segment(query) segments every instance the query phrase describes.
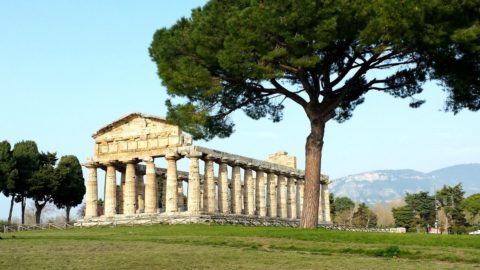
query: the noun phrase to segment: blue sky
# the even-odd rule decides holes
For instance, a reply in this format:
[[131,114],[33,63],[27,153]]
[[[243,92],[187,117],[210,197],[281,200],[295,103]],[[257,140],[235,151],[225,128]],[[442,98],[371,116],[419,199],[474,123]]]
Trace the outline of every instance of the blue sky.
[[[155,30],[171,25],[182,16],[188,16],[192,8],[202,5],[205,1],[9,1],[0,1],[0,140],[7,140],[12,143],[27,139],[35,140],[42,151],[57,151],[58,155],[75,154],[83,161],[94,152],[91,134],[104,125],[133,111],[164,116],[166,92],[156,74],[156,69],[147,52]],[[366,102],[357,108],[352,119],[342,124],[331,122],[327,125],[323,158],[322,172],[334,178],[369,170],[410,168],[426,172],[455,164],[480,162],[480,146],[478,142],[480,114],[462,110],[458,115],[443,112],[445,95],[435,83],[429,83],[423,96],[428,102],[418,110],[408,108],[408,100],[400,100],[384,94],[371,93],[366,96]],[[299,168],[304,168],[304,145],[309,126],[304,112],[293,103],[287,103],[284,121],[274,124],[267,119],[256,121],[247,118],[240,112],[233,115],[237,131],[229,138],[195,143],[211,148],[261,159],[279,150],[284,150],[298,157]],[[7,199],[0,195],[0,220],[7,215]]]

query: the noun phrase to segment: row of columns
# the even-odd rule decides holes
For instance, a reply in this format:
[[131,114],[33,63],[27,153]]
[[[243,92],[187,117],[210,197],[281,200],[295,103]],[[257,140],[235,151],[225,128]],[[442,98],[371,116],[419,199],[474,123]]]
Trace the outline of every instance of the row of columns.
[[[301,217],[303,207],[304,181],[296,175],[288,174],[262,167],[257,167],[237,161],[233,161],[226,159],[217,159],[199,152],[186,155],[190,159],[189,169],[187,199],[187,210],[193,214],[204,212],[208,213],[239,214],[297,219]],[[112,216],[119,212],[129,216],[138,212],[151,213],[158,213],[158,182],[153,158],[146,159],[145,182],[143,187],[143,176],[137,175],[136,168],[137,160],[125,162],[125,169],[121,179],[120,191],[117,197],[116,172],[117,163],[112,162],[103,165],[106,169],[104,215]],[[175,154],[165,156],[167,163],[167,170],[162,197],[164,202],[163,207],[165,212],[170,213],[179,212],[179,202],[183,204],[183,185],[178,183],[177,160],[182,156]],[[85,217],[93,217],[97,215],[97,200],[98,196],[97,173],[98,165],[86,164],[89,173],[87,185]],[[322,184],[319,208],[319,222],[330,222],[330,213],[328,185]],[[204,182],[201,186],[199,163],[201,158],[205,163]],[[218,163],[218,178],[215,182],[214,169],[214,163]],[[228,176],[228,166],[232,167],[231,182]],[[242,183],[241,169],[243,169],[243,188]]]

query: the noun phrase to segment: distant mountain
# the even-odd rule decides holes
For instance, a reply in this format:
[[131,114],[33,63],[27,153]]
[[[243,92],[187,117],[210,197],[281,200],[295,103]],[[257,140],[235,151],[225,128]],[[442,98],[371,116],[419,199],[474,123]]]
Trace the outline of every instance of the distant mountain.
[[480,193],[480,164],[461,164],[425,173],[413,170],[380,170],[351,175],[333,180],[331,186],[331,191],[337,197],[346,196],[357,202],[363,202],[371,204],[379,202],[389,202],[395,199],[403,197],[408,192],[428,191],[433,193],[434,187],[438,189],[445,185],[455,185],[460,182],[462,183],[467,196],[474,193]]

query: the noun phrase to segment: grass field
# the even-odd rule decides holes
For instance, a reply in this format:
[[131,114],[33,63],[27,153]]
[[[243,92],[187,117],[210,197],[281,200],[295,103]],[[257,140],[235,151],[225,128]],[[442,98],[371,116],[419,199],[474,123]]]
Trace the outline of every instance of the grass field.
[[0,247],[0,269],[244,269],[480,269],[480,237],[472,236],[453,236],[344,232],[321,230],[304,230],[287,228],[192,225],[153,225],[151,226],[119,227],[112,228],[106,227],[75,229],[63,231],[55,230],[35,231],[1,234]]

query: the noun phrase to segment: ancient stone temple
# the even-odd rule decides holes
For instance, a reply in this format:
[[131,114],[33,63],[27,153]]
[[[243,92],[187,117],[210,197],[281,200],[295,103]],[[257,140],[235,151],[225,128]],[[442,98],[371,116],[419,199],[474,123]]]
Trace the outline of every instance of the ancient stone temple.
[[[120,223],[152,223],[199,222],[219,219],[232,222],[245,220],[256,221],[266,225],[275,221],[297,222],[302,212],[304,188],[304,172],[296,168],[296,158],[284,152],[279,152],[269,156],[268,160],[264,161],[194,145],[190,136],[184,133],[176,126],[168,124],[163,118],[139,113],[132,113],[103,127],[93,135],[95,142],[94,155],[83,164],[88,170],[85,217],[77,223],[84,226],[113,222]],[[322,177],[319,223],[330,223],[330,212],[328,182],[328,177]],[[97,204],[99,196],[97,170],[105,170],[104,189],[104,214],[98,217]],[[177,161],[183,158],[189,159],[188,172],[177,170]],[[156,168],[154,159],[166,159],[167,168]],[[201,172],[200,165],[204,168]]]

